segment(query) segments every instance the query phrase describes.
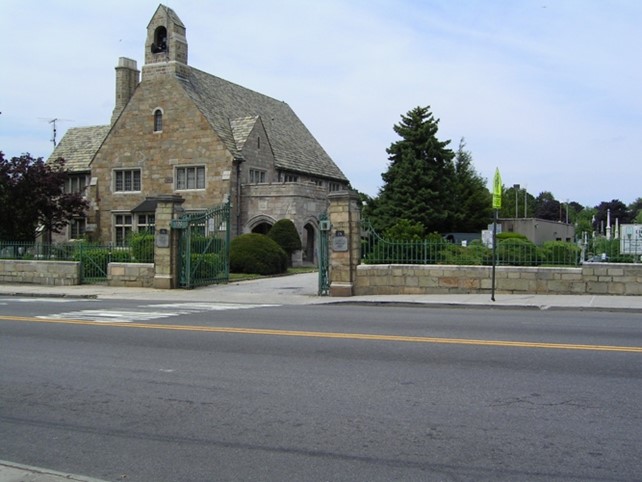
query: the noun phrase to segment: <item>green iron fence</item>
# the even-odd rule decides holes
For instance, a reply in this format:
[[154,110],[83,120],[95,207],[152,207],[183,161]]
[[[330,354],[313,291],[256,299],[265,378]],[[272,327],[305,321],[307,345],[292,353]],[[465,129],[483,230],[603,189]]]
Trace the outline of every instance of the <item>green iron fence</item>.
[[82,242],[56,243],[49,244],[45,243],[4,241],[0,241],[0,259],[12,259],[46,261],[73,261],[80,262],[81,270],[81,282],[86,284],[107,282],[108,264],[112,262],[131,263],[149,263],[154,261],[154,250],[153,235],[135,236],[127,246],[101,245]]
[[[493,257],[492,248],[483,244],[481,240],[472,241],[463,246],[447,241],[437,234],[425,239],[411,239],[401,240],[389,239],[378,234],[367,220],[363,220],[361,227],[362,262],[366,264],[438,264],[461,265],[492,265]],[[597,237],[578,243],[551,241],[539,246],[522,237],[510,233],[497,236],[496,265],[511,266],[578,266],[585,262],[615,262],[625,263],[642,262],[642,252],[631,254],[621,248],[622,244],[620,240],[609,240]]]

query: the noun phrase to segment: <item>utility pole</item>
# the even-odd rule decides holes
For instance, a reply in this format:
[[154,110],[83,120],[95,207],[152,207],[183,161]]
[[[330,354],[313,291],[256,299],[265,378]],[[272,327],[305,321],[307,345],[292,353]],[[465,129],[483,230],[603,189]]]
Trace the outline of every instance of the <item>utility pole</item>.
[[513,188],[515,191],[515,200],[516,204],[515,209],[515,218],[518,218],[518,195],[520,188],[520,184],[514,184]]

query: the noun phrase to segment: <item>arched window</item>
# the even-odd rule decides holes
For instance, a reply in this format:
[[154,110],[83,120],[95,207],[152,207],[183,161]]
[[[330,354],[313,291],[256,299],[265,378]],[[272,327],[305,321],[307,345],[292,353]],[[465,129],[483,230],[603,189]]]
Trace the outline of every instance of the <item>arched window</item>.
[[162,109],[156,109],[154,113],[154,132],[161,132],[163,129],[163,114],[161,110]]
[[163,26],[159,26],[154,33],[154,41],[152,44],[151,49],[152,53],[167,52],[167,29]]

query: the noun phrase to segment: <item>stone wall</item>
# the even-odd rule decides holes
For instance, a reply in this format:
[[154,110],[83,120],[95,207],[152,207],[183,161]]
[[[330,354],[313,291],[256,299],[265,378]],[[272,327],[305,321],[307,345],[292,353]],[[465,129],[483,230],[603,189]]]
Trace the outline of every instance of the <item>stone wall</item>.
[[[103,243],[113,242],[115,233],[112,223],[115,214],[128,214],[149,196],[168,196],[179,194],[185,201],[182,207],[187,211],[203,210],[225,202],[234,191],[236,175],[232,157],[221,140],[212,130],[207,120],[188,97],[184,89],[176,78],[168,76],[141,82],[102,146],[92,161],[91,174],[94,180],[90,187],[88,195],[93,207],[88,211],[88,223],[96,225],[95,239]],[[204,167],[206,180],[204,189],[178,190],[175,183],[177,168]],[[114,179],[115,171],[141,169],[141,191],[115,191]],[[163,112],[162,131],[154,131],[154,113],[158,108]],[[132,230],[136,231],[137,216],[133,216]]]
[[118,287],[143,287],[148,288],[154,286],[155,274],[154,263],[109,263],[108,268],[108,280],[109,286]]
[[[581,294],[642,296],[642,264],[624,264],[590,263],[577,268],[533,267],[508,267],[502,266],[496,268],[496,292],[507,294],[553,294],[558,295]],[[354,285],[354,295],[427,294],[453,294],[492,293],[492,268],[483,266],[418,265],[358,265]]]
[[45,261],[23,260],[0,260],[0,282],[11,284],[32,284],[56,286],[67,286],[80,284],[80,263],[71,261]]
[[[330,206],[328,211],[331,224],[330,249],[330,294],[334,296],[406,294],[410,295],[492,293],[492,266],[418,265],[360,265],[360,202],[355,192],[340,192],[329,195]],[[642,264],[587,263],[580,267],[569,268],[553,267],[517,267],[501,266],[496,268],[495,290],[499,293],[524,294],[561,294],[625,295],[642,296]],[[345,238],[343,243],[334,243],[339,235]]]

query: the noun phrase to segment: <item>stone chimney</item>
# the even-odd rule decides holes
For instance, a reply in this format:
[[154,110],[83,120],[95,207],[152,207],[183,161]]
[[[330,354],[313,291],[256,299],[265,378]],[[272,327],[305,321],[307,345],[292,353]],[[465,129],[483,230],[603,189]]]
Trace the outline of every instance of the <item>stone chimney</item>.
[[125,57],[120,57],[116,69],[116,79],[115,106],[111,120],[112,126],[124,109],[131,98],[139,82],[139,72],[136,61]]

